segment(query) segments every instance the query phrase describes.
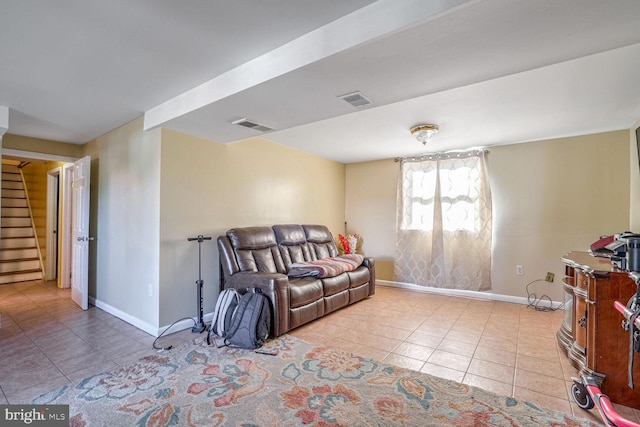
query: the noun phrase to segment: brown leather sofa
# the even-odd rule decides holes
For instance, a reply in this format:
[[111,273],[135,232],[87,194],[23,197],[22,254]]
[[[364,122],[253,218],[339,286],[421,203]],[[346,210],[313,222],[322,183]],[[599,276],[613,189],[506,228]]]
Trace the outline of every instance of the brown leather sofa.
[[333,236],[327,227],[320,225],[300,225],[288,224],[269,227],[251,227],[231,229],[217,239],[221,268],[221,288],[235,288],[241,292],[248,287],[261,288],[262,292],[269,297],[273,305],[272,335],[277,336],[338,309],[373,295],[375,291],[375,263],[373,258],[365,258],[362,264],[353,271],[345,271],[334,277],[319,278],[315,277],[288,277],[292,263],[311,261],[338,256],[338,251]]

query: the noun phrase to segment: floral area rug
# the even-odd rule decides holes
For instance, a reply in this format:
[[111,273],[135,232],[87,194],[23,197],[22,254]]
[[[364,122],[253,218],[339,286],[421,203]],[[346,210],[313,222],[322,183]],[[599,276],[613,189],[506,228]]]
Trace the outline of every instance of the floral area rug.
[[264,347],[279,350],[276,356],[259,354],[247,350],[210,347],[199,336],[190,344],[148,357],[109,373],[98,374],[53,390],[34,399],[33,404],[70,404],[71,426],[414,426],[597,426],[593,423],[508,397],[499,396],[477,388],[377,362],[339,349],[318,346],[285,335],[267,343]]

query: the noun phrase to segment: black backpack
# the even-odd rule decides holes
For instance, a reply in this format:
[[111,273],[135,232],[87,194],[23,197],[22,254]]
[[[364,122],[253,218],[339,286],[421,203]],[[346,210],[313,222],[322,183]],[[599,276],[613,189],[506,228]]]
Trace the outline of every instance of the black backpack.
[[249,349],[254,349],[259,348],[268,337],[270,333],[271,323],[271,311],[269,299],[257,288],[250,288],[241,298],[235,311],[230,326],[226,332],[225,337],[225,344],[234,347]]

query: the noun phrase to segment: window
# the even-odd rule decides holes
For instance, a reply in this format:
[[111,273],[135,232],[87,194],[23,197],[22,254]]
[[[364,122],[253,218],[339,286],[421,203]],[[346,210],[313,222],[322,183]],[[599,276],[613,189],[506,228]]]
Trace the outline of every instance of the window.
[[485,166],[485,151],[473,150],[467,152],[426,155],[419,158],[402,160],[398,183],[398,224],[394,265],[394,281],[433,287],[479,291],[491,290],[491,243],[492,231],[491,194]]
[[[460,230],[478,232],[482,223],[479,214],[480,192],[477,183],[479,179],[479,169],[463,165],[456,168],[450,168],[446,167],[416,170],[413,166],[404,170],[405,175],[404,179],[407,183],[406,204],[406,210],[403,215],[403,221],[402,228],[406,230],[418,230],[429,231],[433,229],[436,203],[436,186],[439,184],[440,195],[439,200],[443,230],[450,231],[456,231]],[[439,183],[437,181],[439,171]]]

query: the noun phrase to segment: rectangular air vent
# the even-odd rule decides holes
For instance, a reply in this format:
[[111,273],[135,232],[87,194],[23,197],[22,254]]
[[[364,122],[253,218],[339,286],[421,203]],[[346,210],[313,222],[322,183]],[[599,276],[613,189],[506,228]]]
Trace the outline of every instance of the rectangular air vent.
[[356,91],[358,92],[354,92],[343,95],[337,97],[342,99],[350,104],[354,107],[360,107],[371,104],[371,101],[367,98],[360,92]]
[[272,131],[275,129],[256,123],[251,121],[245,118],[244,118],[232,122],[232,124],[241,126],[259,131],[264,132]]

